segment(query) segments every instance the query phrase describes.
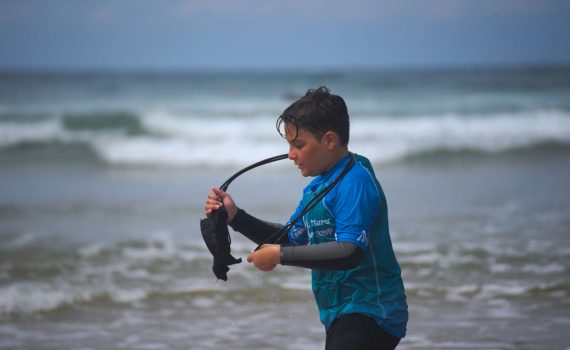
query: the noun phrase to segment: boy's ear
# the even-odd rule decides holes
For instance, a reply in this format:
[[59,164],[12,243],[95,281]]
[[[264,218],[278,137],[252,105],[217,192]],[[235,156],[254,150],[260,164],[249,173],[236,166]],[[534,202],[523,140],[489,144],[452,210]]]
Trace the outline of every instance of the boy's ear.
[[328,150],[334,150],[337,146],[339,143],[339,138],[337,134],[335,132],[331,131],[327,131],[323,136],[324,139]]

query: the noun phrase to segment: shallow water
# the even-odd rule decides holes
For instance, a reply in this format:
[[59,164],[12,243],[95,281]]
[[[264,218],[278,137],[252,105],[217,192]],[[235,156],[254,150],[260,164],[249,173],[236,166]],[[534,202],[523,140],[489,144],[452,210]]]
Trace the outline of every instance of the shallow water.
[[[231,266],[228,282],[216,281],[211,271],[212,260],[198,233],[204,199],[211,185],[218,185],[244,165],[287,151],[274,129],[274,119],[289,102],[308,87],[325,83],[346,97],[353,124],[351,149],[371,158],[388,200],[392,241],[402,269],[410,310],[408,334],[398,349],[570,349],[570,295],[570,97],[569,69],[557,67],[540,70],[405,72],[323,74],[213,75],[11,74],[1,73],[0,86],[0,349],[223,349],[323,349],[324,335],[311,294],[309,271],[281,266],[271,273],[261,273],[245,263]],[[230,191],[240,206],[253,214],[277,223],[286,221],[295,207],[306,182],[289,161],[250,171],[231,184]],[[237,234],[233,234],[233,254],[244,258],[254,245]]]
[[[255,349],[322,349],[324,335],[312,298],[308,271],[280,266],[274,273],[261,273],[244,263],[230,267],[229,282],[216,281],[211,272],[211,258],[200,239],[198,227],[203,198],[217,173],[191,173],[175,170],[114,169],[91,165],[76,165],[63,169],[48,162],[34,165],[43,171],[29,172],[15,166],[0,170],[0,179],[3,184],[0,273],[0,349],[85,349],[108,348],[135,349],[215,349],[225,346]],[[393,242],[402,268],[410,309],[408,335],[399,347],[403,349],[566,349],[569,341],[565,331],[570,323],[569,281],[570,257],[570,200],[563,189],[569,189],[570,152],[544,154],[516,154],[411,160],[378,166],[376,170],[388,198]],[[245,175],[230,188],[239,204],[250,212],[277,221],[289,214],[305,181],[293,170],[267,169]],[[233,252],[244,258],[253,245],[234,234]],[[24,189],[30,190],[33,183],[35,196],[21,194]]]

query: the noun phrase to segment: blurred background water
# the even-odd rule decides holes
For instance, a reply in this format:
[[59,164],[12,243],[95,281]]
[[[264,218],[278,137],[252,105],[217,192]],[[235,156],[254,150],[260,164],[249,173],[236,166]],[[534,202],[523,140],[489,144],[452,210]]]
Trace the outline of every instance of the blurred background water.
[[[181,72],[78,72],[2,71],[0,79],[0,349],[218,349],[225,346],[240,349],[322,349],[325,336],[312,299],[309,274],[303,269],[280,267],[273,273],[262,273],[245,264],[231,266],[228,282],[216,281],[211,271],[211,257],[201,239],[198,223],[209,188],[220,183],[247,164],[288,151],[274,127],[279,113],[309,88],[324,85],[345,98],[351,118],[351,150],[371,159],[388,198],[392,238],[403,272],[410,309],[408,334],[399,349],[569,349],[570,313],[570,68],[563,65],[519,68],[339,70],[314,72],[277,71]],[[289,160],[254,170],[238,179],[229,189],[240,206],[255,215],[280,223],[288,219],[309,179],[302,178]],[[236,256],[245,257],[253,244],[234,233],[232,247]]]

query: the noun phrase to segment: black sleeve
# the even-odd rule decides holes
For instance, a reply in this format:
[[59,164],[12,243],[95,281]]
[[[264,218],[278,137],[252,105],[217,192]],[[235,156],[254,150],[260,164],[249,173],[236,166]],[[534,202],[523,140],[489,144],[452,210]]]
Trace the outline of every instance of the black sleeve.
[[[238,209],[237,214],[229,224],[229,225],[233,230],[242,234],[249,239],[257,244],[261,244],[270,236],[283,227],[283,225],[269,222],[261,220],[247,213],[243,209]],[[288,239],[286,234],[277,244],[288,244]]]
[[362,250],[352,243],[348,242],[342,242],[332,241],[330,242],[310,245],[290,246],[281,246],[281,264],[309,268],[329,270],[339,270],[355,268],[361,261],[363,254]]

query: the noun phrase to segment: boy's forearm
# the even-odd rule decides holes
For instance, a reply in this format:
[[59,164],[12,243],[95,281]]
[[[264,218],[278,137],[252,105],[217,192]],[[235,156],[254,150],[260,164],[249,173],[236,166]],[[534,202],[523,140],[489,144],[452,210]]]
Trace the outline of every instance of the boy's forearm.
[[[278,230],[282,228],[281,224],[266,222],[268,221],[261,220],[249,214],[242,209],[238,209],[237,213],[229,225],[234,231],[239,232],[249,239],[257,244],[261,244],[264,243],[266,239]],[[288,243],[288,239],[285,234],[284,237],[278,242],[272,242],[270,243],[286,244]]]
[[362,259],[363,251],[355,245],[349,242],[341,242],[334,241],[330,242],[311,245],[289,246],[282,246],[280,262],[283,265],[297,266],[301,267],[328,270],[339,270],[356,268]]

